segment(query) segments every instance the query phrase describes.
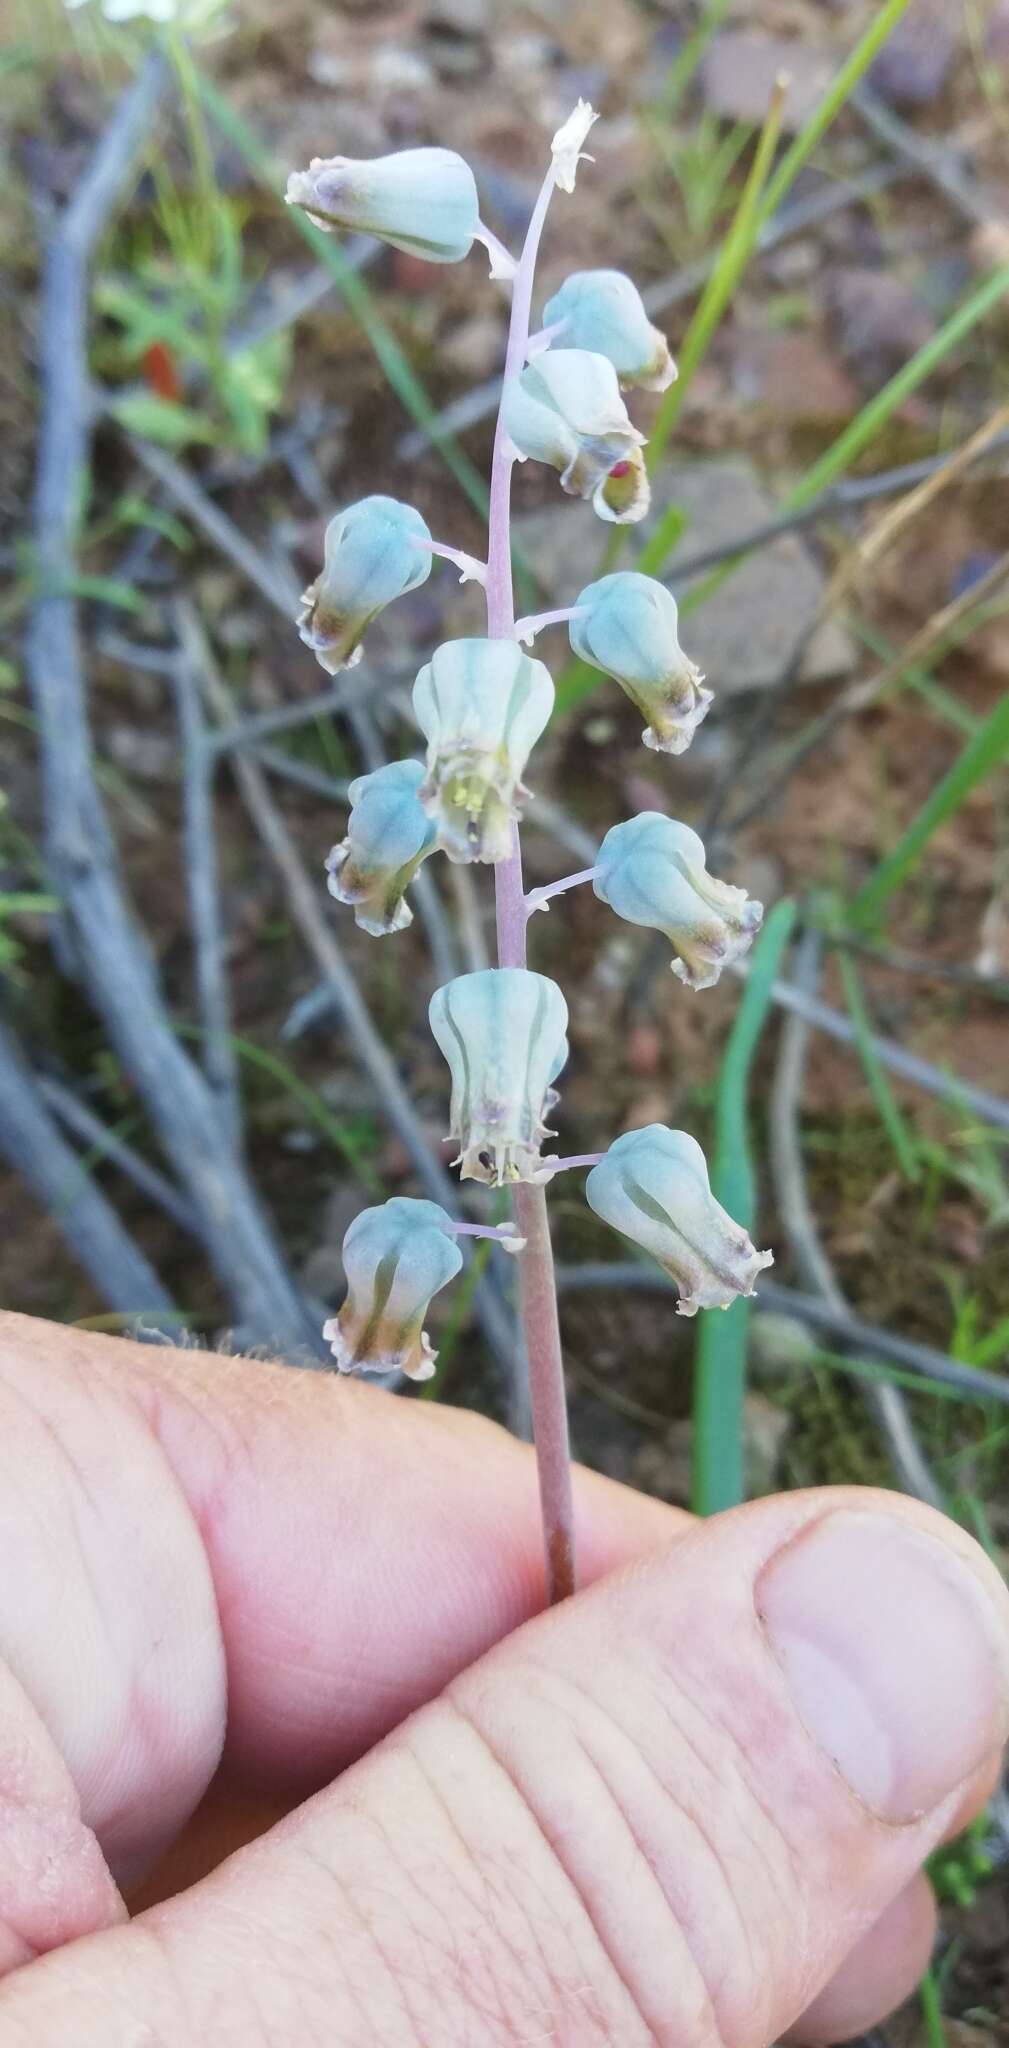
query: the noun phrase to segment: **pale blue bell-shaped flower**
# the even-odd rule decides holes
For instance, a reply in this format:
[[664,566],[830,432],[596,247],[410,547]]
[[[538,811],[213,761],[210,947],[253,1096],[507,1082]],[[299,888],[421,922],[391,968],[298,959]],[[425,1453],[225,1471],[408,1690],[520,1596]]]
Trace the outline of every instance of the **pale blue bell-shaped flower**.
[[460,976],[436,991],[429,1009],[432,1032],[449,1065],[452,1079],[450,1133],[458,1144],[461,1175],[496,1185],[542,1177],[541,1142],[548,1134],[543,1117],[556,1098],[551,1086],[559,1073],[566,1051],[567,1004],[556,983],[527,969],[497,967]]
[[572,273],[543,309],[543,327],[563,326],[557,337],[557,347],[586,350],[603,355],[613,364],[621,388],[637,387],[661,393],[673,382],[678,373],[665,336],[649,322],[640,293],[630,278],[616,270],[601,269]]
[[686,750],[712,702],[713,693],[704,687],[701,672],[679,647],[678,610],[671,592],[655,579],[634,571],[617,571],[587,586],[578,596],[569,626],[570,645],[580,658],[614,678],[645,719],[644,744],[652,750],[676,755]]
[[579,349],[549,348],[505,384],[502,405],[503,423],[519,458],[540,460],[559,471],[562,488],[569,494],[591,501],[598,516],[613,523],[633,523],[644,517],[651,497],[641,449],[645,438],[628,418],[613,365],[604,355]]
[[427,776],[419,797],[437,823],[439,843],[454,863],[495,862],[510,853],[512,820],[519,817],[518,799],[526,794],[521,781],[529,753],[549,721],[554,701],[554,685],[544,664],[525,653],[515,641],[466,638],[443,643],[419,673],[413,691],[414,712],[428,743]]
[[456,263],[468,254],[479,228],[479,200],[472,170],[459,154],[440,147],[421,147],[365,161],[339,157],[313,159],[307,171],[291,174],[286,191],[286,203],[303,208],[318,227],[373,234],[393,246],[434,263]]
[[405,891],[425,857],[435,849],[436,830],[418,797],[424,777],[423,765],[414,759],[391,762],[351,782],[348,793],[352,807],[345,839],[331,850],[326,863],[329,892],[340,902],[353,907],[356,925],[375,937],[406,928],[414,915],[405,900]]
[[370,622],[388,603],[422,585],[430,575],[433,558],[430,532],[421,514],[412,507],[390,497],[375,495],[356,502],[330,520],[326,528],[323,571],[302,597],[298,625],[301,638],[312,649],[322,667],[331,675],[356,664],[361,654],[361,641]]
[[678,1313],[692,1317],[699,1308],[728,1307],[737,1296],[753,1294],[757,1273],[774,1262],[771,1252],[757,1252],[745,1230],[728,1215],[711,1193],[706,1163],[701,1147],[690,1135],[655,1123],[620,1136],[586,1178],[586,1198],[596,1214],[654,1257],[679,1287]]
[[644,812],[610,829],[602,842],[593,878],[594,893],[625,920],[663,931],[681,957],[672,962],[673,973],[689,987],[699,991],[716,984],[723,968],[747,951],[762,921],[763,907],[743,890],[707,875],[703,842],[691,828],[658,812]]
[[423,1326],[432,1296],[458,1274],[464,1262],[455,1238],[449,1234],[451,1219],[441,1206],[430,1200],[395,1197],[380,1205],[363,1210],[352,1222],[343,1241],[343,1260],[349,1292],[337,1316],[326,1322],[323,1332],[341,1372],[399,1370],[415,1381],[432,1377],[436,1357]]

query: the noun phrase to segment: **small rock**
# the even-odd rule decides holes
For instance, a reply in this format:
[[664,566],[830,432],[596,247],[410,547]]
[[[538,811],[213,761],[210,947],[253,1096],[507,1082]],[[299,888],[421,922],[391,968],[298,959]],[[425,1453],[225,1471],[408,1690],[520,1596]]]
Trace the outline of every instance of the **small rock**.
[[654,1024],[642,1021],[633,1026],[628,1035],[626,1050],[627,1064],[632,1074],[641,1079],[651,1079],[656,1075],[661,1065],[664,1046],[663,1035]]
[[831,47],[796,39],[777,38],[750,31],[734,31],[716,36],[709,46],[700,72],[707,105],[724,119],[762,124],[778,77],[785,73],[789,81],[782,118],[782,132],[794,133],[803,127],[817,106],[837,68],[837,52]]
[[302,1262],[299,1279],[307,1294],[328,1305],[337,1303],[342,1297],[346,1283],[339,1241],[333,1245],[317,1246]]
[[791,1415],[764,1395],[750,1392],[744,1399],[744,1461],[747,1496],[753,1498],[773,1492],[778,1479],[782,1449],[791,1425]]
[[987,17],[984,39],[985,56],[992,63],[1009,71],[1009,0],[998,0]]
[[[717,695],[712,718],[718,713],[719,700],[744,690],[766,688],[780,677],[820,611],[825,578],[813,556],[797,535],[788,534],[768,545],[735,570],[715,600],[693,612],[683,621],[683,644]],[[688,515],[686,533],[671,557],[667,573],[675,590],[677,560],[729,544],[776,515],[775,501],[759,482],[752,464],[734,456],[665,469],[655,482],[652,514],[639,531],[646,540],[670,503],[678,503]],[[571,603],[599,556],[603,538],[599,521],[588,507],[568,500],[518,517],[514,523],[517,543],[535,561],[547,587],[543,605]],[[832,681],[851,672],[856,658],[849,634],[833,620],[813,635],[799,675],[802,682]]]
[[935,332],[934,315],[905,281],[889,271],[866,268],[840,268],[830,276],[823,294],[827,315],[836,330],[839,346],[856,375],[874,387],[904,364]]
[[492,0],[429,0],[425,12],[427,21],[435,27],[449,29],[462,36],[482,36],[492,24]]
[[855,384],[820,336],[809,332],[771,332],[751,329],[740,332],[733,351],[733,384],[740,397],[765,405],[776,419],[812,422],[829,422],[848,419],[858,410],[859,397]]
[[894,107],[911,109],[929,105],[941,92],[947,80],[956,47],[956,36],[953,23],[955,13],[946,0],[916,0],[891,33],[869,72],[869,81],[874,90]]
[[689,1505],[691,1494],[692,1451],[692,1422],[686,1418],[672,1423],[662,1440],[644,1444],[634,1457],[629,1477],[634,1486],[655,1498],[679,1505]]
[[114,724],[106,732],[106,745],[109,753],[126,775],[145,783],[166,783],[176,779],[179,765],[179,746],[174,736],[152,730],[141,731],[130,725]]
[[440,345],[439,354],[442,363],[463,379],[482,382],[502,364],[505,344],[505,322],[490,315],[474,315],[462,321],[445,336]]

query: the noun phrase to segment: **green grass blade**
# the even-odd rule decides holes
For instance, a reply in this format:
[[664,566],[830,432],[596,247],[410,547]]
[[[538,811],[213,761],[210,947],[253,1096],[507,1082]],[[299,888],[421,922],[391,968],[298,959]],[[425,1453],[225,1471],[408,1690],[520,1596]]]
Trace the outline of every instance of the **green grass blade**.
[[[740,201],[720,249],[719,255],[692,318],[678,356],[679,377],[666,391],[650,431],[647,454],[648,469],[653,472],[662,458],[693,379],[734,296],[753,249],[760,220],[761,203],[779,137],[784,103],[784,89],[774,89]],[[637,566],[642,573],[649,573],[652,565],[650,557],[661,537],[658,533],[645,549]]]
[[887,0],[828,86],[823,97],[789,147],[766,191],[761,211],[761,221],[768,218],[778,209],[798,174],[838,115],[910,4],[910,0]]
[[812,466],[784,502],[784,510],[801,509],[822,490],[834,483],[888,422],[894,412],[943,361],[948,354],[1009,291],[1009,265],[1002,265],[975,288],[930,338],[867,404]]
[[[365,280],[346,261],[338,243],[318,229],[299,208],[290,209],[290,223],[312,249],[319,263],[333,274],[348,307],[362,329],[388,381],[409,416],[423,429],[474,507],[486,517],[489,491],[482,476],[454,439],[435,425],[436,410],[380,311]],[[282,200],[285,186],[253,130],[205,75],[199,74],[199,94],[216,125],[265,187]]]
[[[911,1],[888,0],[841,67],[806,124],[784,154],[775,173],[763,177],[752,215],[747,207],[747,240],[729,293],[719,311],[717,324],[730,306],[761,227],[778,210],[798,174],[840,112]],[[557,681],[556,712],[570,708],[602,685],[602,676],[583,663],[572,658]],[[671,389],[668,427],[661,411],[650,440],[653,448],[657,431],[662,451],[672,431],[692,369],[685,344],[681,354],[681,381]],[[680,608],[685,612],[697,607],[720,587],[742,556],[720,566],[690,593]],[[701,315],[701,309],[719,271],[729,262],[729,245],[740,230],[740,213],[747,202],[750,180],[741,205],[727,233],[720,259],[688,331],[688,339]],[[672,547],[660,548],[656,534],[635,566],[643,573],[660,574]],[[814,475],[837,450],[835,475],[852,458],[839,447],[846,437],[842,435],[809,474]],[[604,574],[615,562],[620,543],[618,535],[611,539],[597,574]],[[793,501],[800,505],[825,485],[821,479],[807,492],[808,477],[801,482]],[[872,400],[847,432],[854,439],[859,424],[877,402]],[[914,386],[915,379],[892,403],[878,421],[878,425]],[[999,294],[993,291],[974,317],[979,318]],[[877,425],[870,421],[865,442],[877,431]],[[704,343],[705,350],[712,337],[710,333]],[[960,332],[969,331],[972,320]],[[967,306],[960,310],[966,318]]]
[[1009,697],[1008,693],[979,727],[947,773],[943,776],[894,848],[855,897],[850,909],[854,926],[864,929],[876,922],[893,892],[911,875],[933,833],[953,815],[977,785],[1004,760],[1009,750]]
[[852,1022],[856,1047],[877,1111],[886,1130],[902,1173],[909,1182],[919,1179],[919,1167],[914,1140],[894,1096],[886,1073],[880,1062],[872,1040],[872,1027],[859,975],[850,955],[841,948],[837,957],[846,1004]]
[[925,2039],[929,2048],[949,2048],[943,2019],[938,1986],[933,1970],[929,1968],[925,1973],[919,1985],[919,1998],[924,2026]]
[[[707,1515],[736,1504],[743,1496],[743,1402],[750,1302],[740,1297],[728,1310],[703,1312],[698,1333],[695,1371],[692,1503],[696,1513]],[[717,1093],[712,1187],[718,1201],[747,1229],[753,1228],[756,1188],[747,1130],[747,1091],[750,1068],[772,1001],[772,989],[795,918],[795,903],[786,898],[775,906],[753,951],[751,968],[721,1065]]]
[[657,110],[667,117],[675,112],[698,68],[710,43],[728,12],[732,0],[711,0],[709,4],[684,42],[673,61],[665,78],[657,104]]

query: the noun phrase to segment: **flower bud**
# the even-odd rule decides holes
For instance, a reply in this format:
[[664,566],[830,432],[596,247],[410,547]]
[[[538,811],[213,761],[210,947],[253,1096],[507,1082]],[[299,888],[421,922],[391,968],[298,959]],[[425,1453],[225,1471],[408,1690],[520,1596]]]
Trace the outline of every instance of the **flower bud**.
[[370,622],[386,604],[425,583],[432,570],[431,536],[425,520],[413,507],[379,494],[357,502],[331,519],[326,528],[323,571],[304,593],[298,623],[300,635],[326,671],[333,675],[360,660],[361,641]]
[[554,180],[559,189],[569,194],[574,191],[578,165],[582,160],[593,161],[581,148],[595,122],[599,117],[589,103],[579,98],[575,109],[551,140]]
[[435,849],[436,831],[417,796],[425,774],[421,763],[413,760],[394,761],[353,781],[349,789],[351,808],[346,838],[331,850],[326,862],[329,892],[340,902],[353,907],[356,925],[377,937],[403,929],[412,923],[413,915],[404,894],[424,859]]
[[454,863],[495,862],[510,854],[512,820],[520,816],[517,799],[527,793],[520,782],[529,753],[549,721],[554,701],[554,686],[547,668],[512,641],[469,638],[443,643],[418,675],[413,691],[414,711],[428,742],[427,773],[419,798],[437,823],[440,844]]
[[677,1312],[691,1317],[699,1308],[728,1307],[738,1295],[752,1295],[757,1273],[774,1262],[771,1252],[756,1252],[745,1230],[733,1221],[711,1194],[704,1153],[691,1135],[655,1124],[621,1135],[587,1176],[585,1192],[593,1212],[651,1254],[675,1282],[680,1292]]
[[672,594],[655,579],[631,570],[611,573],[586,587],[577,598],[568,631],[573,651],[589,664],[613,676],[646,721],[644,744],[652,750],[676,754],[684,753],[712,701],[713,693],[704,687],[701,672],[681,650],[678,639],[678,610]]
[[429,1011],[433,1034],[448,1063],[452,1075],[451,1135],[458,1144],[461,1175],[495,1185],[539,1179],[541,1172],[540,1144],[547,1133],[543,1115],[557,1098],[551,1087],[566,1058],[567,1005],[559,988],[551,980],[522,968],[486,969],[458,977],[434,993]]
[[308,171],[291,174],[286,191],[287,203],[304,209],[318,227],[368,233],[431,263],[453,263],[467,256],[479,227],[479,201],[472,170],[460,155],[442,148],[416,148],[365,161],[339,157],[312,160]]
[[543,309],[544,328],[563,323],[563,333],[557,337],[561,347],[594,352],[606,357],[614,365],[621,388],[636,386],[659,393],[667,388],[678,374],[665,336],[649,322],[641,296],[631,279],[619,271],[602,269],[572,273]]
[[503,423],[520,459],[533,458],[558,469],[564,491],[591,501],[598,516],[615,523],[633,523],[645,516],[649,502],[649,488],[641,451],[644,437],[628,418],[612,363],[603,355],[578,349],[552,348],[537,356],[517,377],[506,382],[502,403]]
[[363,1210],[349,1227],[342,1244],[348,1294],[337,1316],[326,1322],[323,1332],[341,1372],[400,1370],[413,1380],[427,1380],[433,1375],[436,1356],[422,1327],[432,1296],[458,1274],[464,1262],[456,1241],[446,1230],[452,1220],[436,1202],[395,1196],[381,1205]]
[[602,842],[593,879],[594,894],[628,921],[663,931],[682,958],[672,961],[674,975],[697,991],[717,984],[722,968],[747,951],[763,918],[763,907],[742,889],[716,880],[706,873],[704,844],[692,829],[658,812],[644,812],[610,829]]

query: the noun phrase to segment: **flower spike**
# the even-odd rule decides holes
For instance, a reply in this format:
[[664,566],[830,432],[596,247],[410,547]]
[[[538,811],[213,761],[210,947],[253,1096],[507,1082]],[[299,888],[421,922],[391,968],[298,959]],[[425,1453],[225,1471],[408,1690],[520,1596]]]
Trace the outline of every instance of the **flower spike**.
[[672,962],[672,972],[690,988],[700,990],[716,985],[722,969],[747,951],[762,921],[763,907],[743,890],[707,875],[703,842],[689,827],[657,812],[644,812],[610,829],[602,842],[593,877],[594,894],[628,921],[663,931],[681,957]]
[[576,599],[569,626],[571,649],[590,665],[613,676],[647,722],[643,738],[649,749],[676,755],[686,750],[710,706],[714,693],[704,688],[701,672],[679,647],[677,605],[671,593],[657,580],[634,571],[618,571],[587,586]]
[[361,1212],[350,1226],[343,1241],[343,1260],[349,1290],[338,1315],[325,1323],[323,1332],[341,1372],[400,1370],[413,1380],[427,1380],[433,1375],[436,1355],[422,1326],[433,1295],[459,1273],[464,1260],[451,1232],[451,1219],[441,1206],[429,1200],[396,1197]]
[[369,624],[386,604],[425,583],[431,572],[434,545],[425,521],[413,507],[391,498],[378,495],[360,500],[330,520],[326,530],[323,571],[304,593],[298,623],[301,638],[313,651],[321,666],[331,675],[356,664],[361,655],[361,641]]
[[436,830],[417,796],[425,775],[421,762],[405,760],[390,763],[351,782],[349,795],[352,807],[345,839],[331,850],[326,863],[329,891],[337,900],[354,908],[355,923],[370,935],[379,936],[402,930],[411,924],[413,914],[405,900],[405,891],[425,858],[435,849]]
[[620,1136],[586,1178],[586,1198],[596,1214],[636,1244],[650,1252],[681,1290],[676,1312],[692,1317],[699,1308],[728,1307],[739,1295],[753,1295],[757,1273],[774,1262],[771,1252],[757,1252],[744,1229],[733,1221],[711,1194],[706,1163],[700,1146],[689,1134],[653,1124]]
[[434,993],[429,1010],[432,1032],[449,1065],[452,1078],[450,1132],[460,1148],[461,1175],[497,1186],[517,1181],[535,1181],[545,1176],[539,1148],[548,1132],[543,1118],[557,1098],[552,1086],[566,1059],[567,1004],[553,981],[522,968],[485,969],[458,977]]
[[308,171],[291,174],[286,191],[287,203],[305,210],[318,227],[368,233],[431,263],[453,263],[466,257],[479,230],[479,203],[473,172],[461,156],[443,148],[417,148],[363,161],[342,157],[312,160]]
[[493,862],[506,858],[510,850],[512,821],[519,816],[518,801],[524,794],[521,779],[530,750],[549,722],[555,693],[548,670],[512,641],[471,638],[443,643],[417,677],[413,694],[414,712],[428,742],[427,773],[419,799],[437,823],[440,844],[454,863]]
[[659,393],[676,379],[677,369],[664,335],[649,322],[641,296],[631,279],[619,271],[603,269],[573,273],[547,303],[543,313],[544,329],[558,328],[561,346],[597,352],[613,363],[621,388],[636,386]]
[[634,523],[648,510],[649,490],[641,449],[645,438],[629,419],[613,365],[604,355],[578,349],[549,348],[506,384],[501,411],[510,440],[520,460],[531,457],[558,469],[564,491],[591,501],[599,517],[618,523]]

